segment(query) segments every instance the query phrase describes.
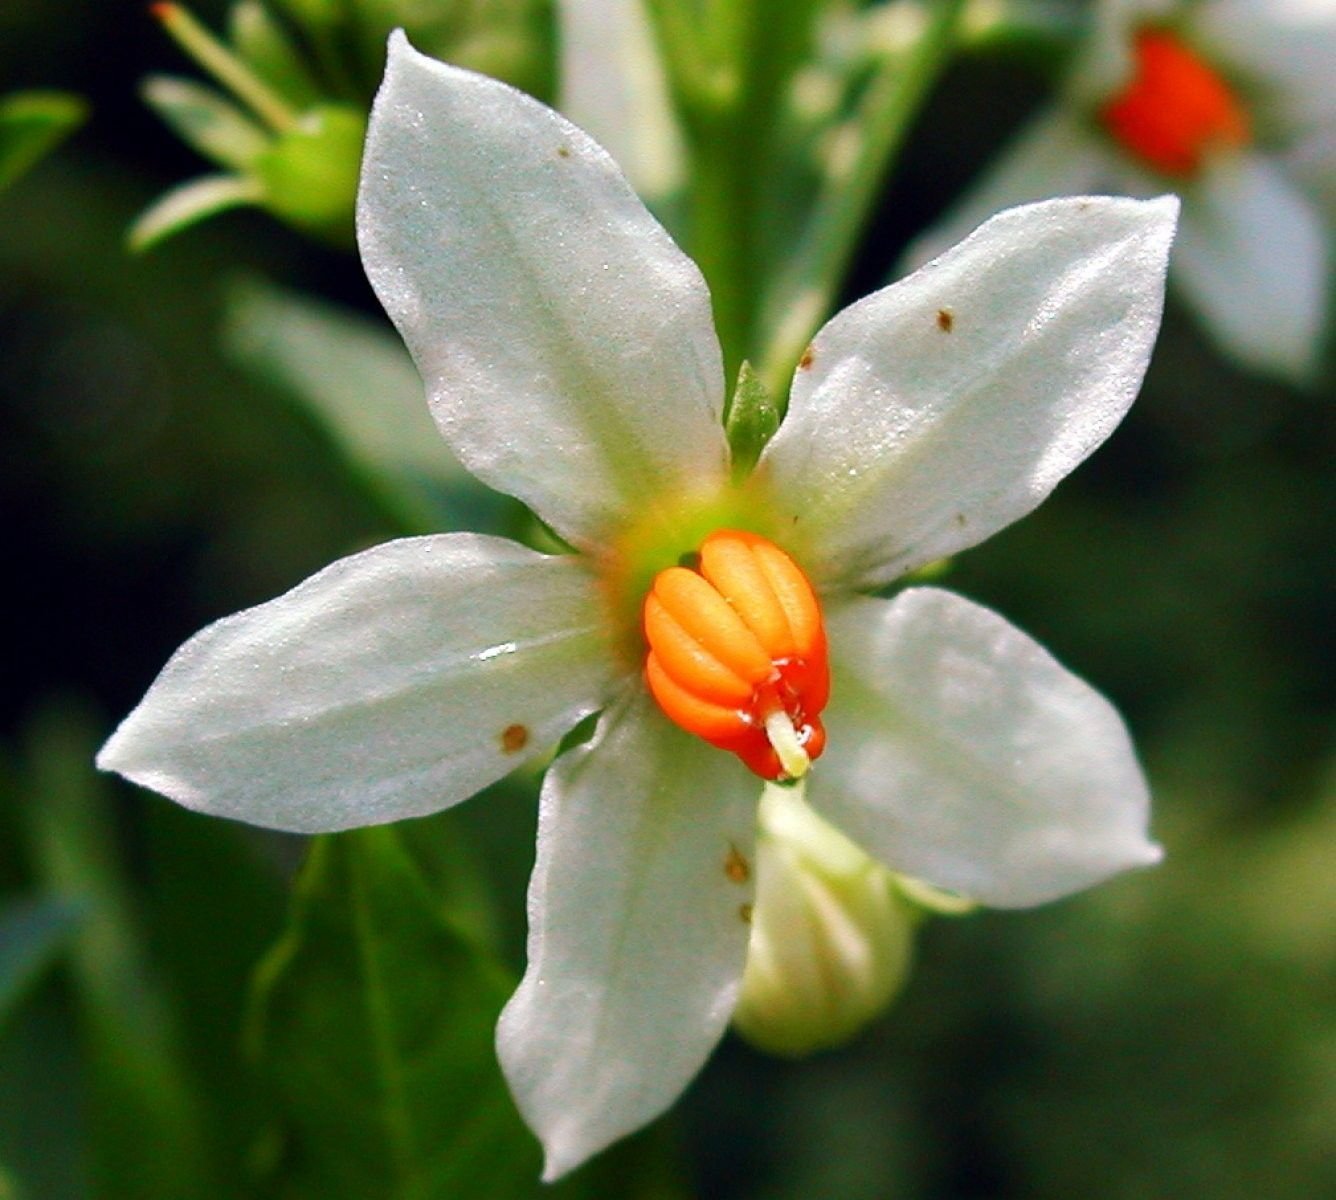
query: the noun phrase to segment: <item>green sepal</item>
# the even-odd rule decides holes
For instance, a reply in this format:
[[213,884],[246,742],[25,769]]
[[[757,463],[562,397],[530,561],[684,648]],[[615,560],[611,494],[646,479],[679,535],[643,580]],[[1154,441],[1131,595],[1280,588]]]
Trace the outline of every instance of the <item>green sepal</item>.
[[139,217],[130,229],[127,240],[130,249],[137,252],[146,251],[167,238],[215,214],[239,206],[260,204],[264,196],[258,181],[251,178],[231,175],[210,175],[188,182],[169,191]]
[[346,0],[278,0],[278,6],[287,11],[290,17],[299,24],[313,29],[332,28],[344,21]]
[[782,415],[769,390],[747,361],[743,361],[740,368],[736,388],[725,417],[725,429],[731,452],[733,478],[739,482],[751,473],[765,446],[779,428]]
[[80,97],[65,93],[50,91],[24,91],[10,94],[0,100],[0,192],[9,186],[85,120],[88,106]]
[[515,980],[463,934],[428,886],[392,827],[380,826],[317,838],[295,884],[289,929],[258,970],[246,1045],[273,1089],[279,1124],[270,1171],[281,1194],[337,1200],[436,1200],[477,1195],[495,1200],[534,1195],[540,1154],[509,1098],[493,1050],[493,1025]]
[[320,102],[321,91],[301,55],[286,32],[258,0],[237,0],[230,12],[228,22],[228,38],[239,57],[259,76],[298,110],[306,110]]
[[239,171],[246,171],[269,143],[265,130],[213,88],[176,76],[155,75],[147,78],[141,86],[142,99],[188,144],[200,154],[222,166]]
[[354,213],[362,149],[366,131],[366,116],[360,109],[339,105],[319,106],[303,114],[294,128],[276,136],[255,162],[255,171],[264,189],[263,205],[277,217],[304,231],[334,242],[352,245]]
[[956,893],[941,889],[916,878],[896,873],[891,873],[894,884],[901,896],[913,904],[922,915],[961,916],[968,915],[978,910],[978,902]]

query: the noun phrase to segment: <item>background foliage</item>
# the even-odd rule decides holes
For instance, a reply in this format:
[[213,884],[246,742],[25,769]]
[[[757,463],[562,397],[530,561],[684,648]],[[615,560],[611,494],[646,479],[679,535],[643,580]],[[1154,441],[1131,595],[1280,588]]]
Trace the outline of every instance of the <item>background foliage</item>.
[[[0,90],[62,87],[89,99],[92,117],[71,142],[0,195],[0,510],[7,514],[0,796],[0,1197],[517,1196],[536,1194],[537,1149],[511,1109],[491,1056],[490,1022],[521,967],[524,884],[532,854],[534,780],[510,780],[451,815],[326,842],[295,879],[303,843],[196,816],[92,773],[91,754],[179,642],[209,620],[277,593],[336,556],[411,527],[507,529],[523,518],[462,485],[428,429],[418,459],[349,430],[359,389],[390,410],[416,392],[352,255],[305,240],[256,211],[230,213],[138,258],[125,253],[125,230],[152,199],[199,168],[135,96],[144,74],[182,63],[138,3],[10,0],[0,10]],[[1189,1196],[1284,1200],[1336,1194],[1336,759],[1332,749],[1333,423],[1330,380],[1309,395],[1258,381],[1224,364],[1172,302],[1145,391],[1121,431],[1036,514],[955,563],[947,584],[1000,609],[1116,700],[1134,729],[1154,786],[1165,865],[1028,914],[985,913],[926,926],[916,971],[899,1005],[853,1047],[798,1064],[763,1058],[730,1038],[672,1116],[555,1189],[555,1195],[779,1200]],[[880,285],[905,242],[937,213],[1045,88],[1026,57],[980,52],[959,57],[934,88],[854,267],[847,299]],[[218,27],[220,5],[197,6]]]

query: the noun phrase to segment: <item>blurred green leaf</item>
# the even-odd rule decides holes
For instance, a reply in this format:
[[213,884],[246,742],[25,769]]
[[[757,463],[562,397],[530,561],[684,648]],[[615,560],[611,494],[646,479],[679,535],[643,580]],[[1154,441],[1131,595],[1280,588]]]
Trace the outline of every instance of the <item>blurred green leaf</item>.
[[552,97],[555,87],[555,0],[353,0],[350,23],[363,43],[363,59],[370,74],[377,78],[383,66],[386,40],[391,30],[402,27],[415,47],[428,55],[499,78],[543,100]]
[[55,959],[63,944],[77,925],[83,910],[79,905],[60,900],[32,898],[10,901],[0,908],[0,1025]]
[[487,528],[503,510],[501,498],[475,481],[453,458],[430,418],[419,377],[403,344],[386,324],[259,280],[247,280],[233,288],[227,308],[223,346],[239,365],[280,388],[300,404],[338,448],[364,488],[395,516],[405,531],[435,531],[444,527]]
[[255,965],[281,929],[287,902],[286,847],[281,837],[237,823],[206,818],[155,798],[146,799],[136,842],[146,936],[154,962],[174,999],[182,1043],[218,1157],[230,1174],[244,1169],[268,1118],[255,1102],[256,1076],[239,1048],[244,1012]]
[[514,980],[460,934],[432,896],[391,827],[376,827],[317,839],[295,887],[291,926],[257,975],[252,1046],[273,1086],[286,1139],[277,1168],[283,1195],[386,1200],[443,1200],[479,1195],[494,1200],[535,1194],[539,1165],[537,1147],[512,1105],[495,1059],[492,1027]]
[[88,1069],[82,1058],[77,1026],[55,978],[39,986],[37,993],[15,1013],[6,1036],[0,1040],[0,1160],[14,1194],[28,1200],[91,1200],[93,1195],[88,1112]]
[[85,120],[88,106],[82,99],[71,94],[52,91],[25,91],[13,93],[0,99],[0,191],[9,186]]
[[98,738],[93,726],[76,712],[50,708],[30,724],[26,743],[30,802],[24,806],[34,872],[48,892],[86,910],[86,916],[70,939],[69,966],[89,1065],[94,1152],[104,1200],[177,1196],[205,1199],[224,1194],[212,1168],[198,1099],[183,1066],[174,1012],[150,966],[140,927],[140,916],[120,858],[108,787],[91,767]]

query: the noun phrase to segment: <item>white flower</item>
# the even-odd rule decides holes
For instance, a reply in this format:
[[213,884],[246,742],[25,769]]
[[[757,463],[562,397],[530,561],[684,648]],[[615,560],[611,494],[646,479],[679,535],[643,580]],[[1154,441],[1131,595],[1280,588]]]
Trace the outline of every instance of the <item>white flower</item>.
[[[808,765],[828,642],[834,683],[825,717],[829,748],[809,777],[812,803],[890,867],[996,905],[1030,906],[1159,857],[1146,832],[1148,793],[1123,723],[1108,703],[1000,617],[944,590],[915,586],[888,600],[858,594],[973,544],[1028,512],[1114,429],[1134,397],[1156,335],[1175,200],[1068,199],[1004,213],[920,273],[845,310],[819,332],[793,384],[788,417],[747,484],[732,486],[720,419],[725,387],[705,283],[594,142],[559,115],[500,83],[423,58],[396,35],[366,146],[358,226],[367,273],[418,362],[440,432],[478,478],[525,501],[580,553],[550,557],[500,539],[460,533],[395,541],[337,562],[278,599],[216,622],[183,646],[100,754],[99,763],[197,810],[288,830],[333,830],[430,813],[464,799],[548,747],[585,715],[602,710],[593,738],[558,757],[544,779],[530,906],[529,970],[499,1024],[498,1051],[521,1109],[546,1146],[549,1179],[662,1112],[699,1069],[733,1013],[748,939],[759,779],[738,759],[670,721],[646,687],[641,608],[676,580],[710,593],[685,621],[734,619],[704,575],[674,566],[685,553],[746,550],[733,566],[769,580],[742,609],[750,622],[766,603],[817,623],[802,636],[812,675],[777,702],[791,667],[765,633],[765,676],[737,712],[778,743],[791,774]],[[712,679],[721,667],[702,646],[697,665]]]
[[910,251],[910,263],[921,262],[997,209],[1050,196],[1099,190],[1149,197],[1171,188],[1182,194],[1183,210],[1171,277],[1223,349],[1251,368],[1304,382],[1316,368],[1325,326],[1330,234],[1320,209],[1300,185],[1304,175],[1321,175],[1319,160],[1336,150],[1336,91],[1331,77],[1336,58],[1336,2],[1325,0],[1101,0],[1091,41],[1072,71],[1056,105],[1041,113],[941,225]]

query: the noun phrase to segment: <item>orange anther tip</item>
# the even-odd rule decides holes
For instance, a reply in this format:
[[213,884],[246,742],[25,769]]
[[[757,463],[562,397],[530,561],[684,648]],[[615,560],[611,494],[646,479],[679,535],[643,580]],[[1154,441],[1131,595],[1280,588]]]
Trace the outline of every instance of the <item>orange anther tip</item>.
[[723,529],[711,533],[701,544],[697,567],[671,566],[657,575],[643,606],[643,628],[648,647],[645,678],[662,711],[681,728],[734,753],[753,771],[770,780],[785,775],[767,733],[767,719],[782,711],[803,754],[814,760],[824,747],[825,735],[818,717],[829,696],[829,675],[824,631],[818,599],[802,570],[778,546],[751,532]]

